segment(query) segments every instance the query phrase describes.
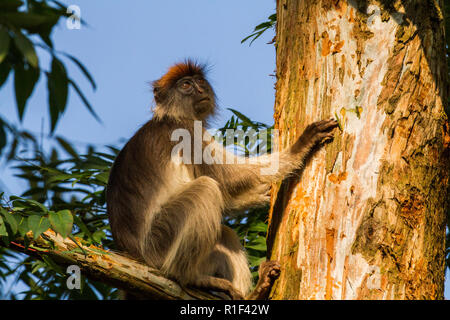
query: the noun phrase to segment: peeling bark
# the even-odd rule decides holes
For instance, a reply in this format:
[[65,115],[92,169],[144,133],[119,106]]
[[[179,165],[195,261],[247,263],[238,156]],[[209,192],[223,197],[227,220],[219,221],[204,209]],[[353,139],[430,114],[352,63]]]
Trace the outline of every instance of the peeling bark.
[[443,1],[321,1],[277,0],[277,76],[275,110],[275,127],[279,130],[281,148],[289,146],[309,123],[329,117],[338,117],[343,132],[337,132],[334,142],[319,151],[302,172],[301,178],[295,177],[274,187],[269,224],[268,255],[272,260],[280,260],[283,270],[271,293],[272,299],[443,299],[445,260],[445,213],[449,208],[449,144],[450,138],[448,119],[444,111],[448,91],[444,41],[444,22],[441,10]]

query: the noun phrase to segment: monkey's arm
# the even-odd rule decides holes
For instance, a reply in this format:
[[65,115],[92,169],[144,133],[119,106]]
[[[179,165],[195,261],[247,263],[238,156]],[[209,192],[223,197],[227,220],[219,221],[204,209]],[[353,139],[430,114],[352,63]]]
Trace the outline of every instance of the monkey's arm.
[[316,122],[307,126],[303,133],[293,145],[284,151],[252,158],[243,158],[230,153],[223,148],[220,155],[224,164],[214,164],[203,166],[204,170],[203,174],[208,175],[217,180],[226,196],[231,199],[228,202],[227,208],[232,211],[237,210],[251,206],[264,204],[269,200],[268,191],[271,183],[278,181],[283,179],[294,171],[303,167],[307,159],[311,154],[315,147],[328,140],[332,139],[333,135],[332,131],[338,125],[336,120],[330,119]]

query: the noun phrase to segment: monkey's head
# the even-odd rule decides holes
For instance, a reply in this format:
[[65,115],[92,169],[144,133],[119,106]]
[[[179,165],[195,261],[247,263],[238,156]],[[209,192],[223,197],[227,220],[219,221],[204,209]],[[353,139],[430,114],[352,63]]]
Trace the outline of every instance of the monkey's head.
[[214,92],[211,86],[205,77],[205,66],[192,61],[191,59],[184,62],[175,64],[169,69],[167,73],[158,80],[153,82],[153,87],[154,97],[156,104],[154,111],[155,116],[159,118],[166,116],[175,119],[203,120],[212,115],[216,110],[216,101]]

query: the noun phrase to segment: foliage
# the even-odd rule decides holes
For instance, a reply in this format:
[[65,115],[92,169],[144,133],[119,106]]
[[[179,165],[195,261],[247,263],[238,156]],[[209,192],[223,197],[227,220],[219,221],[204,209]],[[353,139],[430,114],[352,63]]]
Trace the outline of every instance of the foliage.
[[[114,248],[106,215],[105,200],[105,189],[111,165],[119,150],[113,147],[108,147],[108,152],[97,152],[93,146],[89,146],[86,154],[79,155],[73,145],[60,137],[56,137],[57,143],[50,151],[48,156],[38,153],[35,158],[12,160],[19,164],[15,167],[19,172],[16,176],[28,181],[28,187],[20,197],[12,196],[8,199],[2,198],[0,210],[0,236],[5,246],[18,237],[26,239],[25,235],[31,230],[35,239],[50,227],[64,237],[78,237],[87,245],[93,244],[101,247]],[[42,261],[8,251],[4,258],[9,256],[9,263],[0,267],[0,288],[5,286],[7,277],[13,273],[6,267],[13,262],[21,267],[14,269],[15,282],[21,282],[28,287],[23,293],[25,298],[36,299],[87,299],[91,298],[110,299],[116,297],[117,291],[104,284],[84,279],[81,291],[67,289],[65,283],[67,276],[48,256]],[[63,150],[70,156],[60,159],[59,150]],[[10,298],[14,298],[11,292]]]
[[[7,163],[12,163],[17,172],[16,177],[25,180],[28,186],[20,196],[11,196],[7,199],[0,192],[0,240],[5,246],[19,237],[25,239],[31,234],[35,239],[50,228],[64,236],[75,237],[87,245],[92,244],[106,248],[115,249],[106,215],[105,200],[105,189],[111,165],[119,150],[112,146],[101,148],[89,145],[83,154],[70,142],[59,136],[46,137],[52,145],[48,152],[42,150],[42,137],[12,124],[6,119],[0,118],[0,151]],[[92,107],[78,86],[69,76],[61,58],[65,58],[76,64],[94,89],[97,87],[93,78],[81,62],[71,55],[56,50],[51,40],[51,33],[59,21],[68,17],[67,8],[56,0],[3,0],[0,4],[0,89],[12,73],[14,77],[14,88],[17,110],[20,121],[24,118],[28,101],[42,75],[46,77],[47,83],[50,133],[54,132],[59,119],[66,109],[69,88],[74,89],[93,116],[98,119]],[[99,282],[83,279],[82,290],[68,290],[65,283],[67,276],[61,268],[47,256],[42,260],[0,247],[0,290],[3,294],[2,298],[49,299],[113,299],[117,297],[117,291]],[[264,222],[267,214],[267,209],[249,211],[224,222],[236,229],[248,251],[253,271],[265,255],[265,235],[267,226]],[[221,130],[226,140],[226,129],[239,129],[249,135],[254,135],[261,130],[271,129],[266,125],[252,121],[238,111],[232,109],[233,116]],[[253,145],[253,139],[235,142],[238,151],[248,155],[251,150],[259,150],[260,140]],[[46,70],[42,67],[37,51],[42,49],[51,56],[50,70]],[[24,288],[19,297],[14,289],[19,282]],[[33,246],[27,240],[25,246]],[[264,30],[262,25],[258,31]],[[255,39],[261,35],[254,35]]]
[[[104,248],[115,249],[107,219],[105,203],[105,189],[108,179],[110,168],[119,150],[112,146],[108,146],[106,151],[100,152],[93,146],[89,146],[86,154],[79,154],[74,145],[61,137],[55,137],[56,142],[47,155],[37,151],[27,158],[16,158],[11,161],[18,164],[14,167],[18,172],[17,177],[26,180],[28,185],[20,197],[12,196],[8,199],[2,198],[0,209],[0,239],[7,245],[19,236],[26,239],[25,235],[31,230],[35,239],[49,228],[65,236],[81,238],[85,245],[93,244]],[[117,292],[108,286],[85,279],[83,288],[88,291],[82,294],[67,289],[65,285],[66,276],[51,259],[37,260],[31,257],[24,257],[9,250],[3,250],[4,256],[21,266],[13,271],[9,268],[10,263],[0,265],[0,279],[4,280],[14,273],[15,281],[25,283],[28,288],[22,292],[28,299],[55,299],[72,298],[93,297],[104,299],[116,298]],[[265,236],[267,228],[265,221],[267,214],[267,208],[250,210],[232,218],[226,219],[225,223],[237,231],[248,254],[255,279],[257,278],[256,268],[265,257],[266,251]],[[267,125],[253,121],[236,110],[232,110],[233,116],[220,131],[225,132],[224,141],[227,129],[238,129],[247,132],[271,129]],[[251,148],[247,142],[235,142],[246,150]],[[29,142],[34,145],[36,138],[32,137]],[[0,282],[0,289],[5,286],[6,281]],[[60,157],[61,150],[68,156]],[[11,293],[10,298],[16,297]]]
[[[61,161],[58,154],[58,148],[53,148],[47,156],[42,153],[42,142],[33,133],[19,128],[0,117],[0,155],[8,145],[7,153],[3,152],[3,158],[7,163],[12,161],[20,172],[17,176],[28,181],[29,187],[20,197],[11,197],[7,201],[1,193],[0,224],[1,242],[7,243],[18,236],[23,236],[28,230],[32,230],[35,238],[49,227],[64,235],[71,232],[84,238],[89,242],[100,243],[106,236],[104,219],[98,218],[102,214],[104,199],[101,193],[96,192],[100,183],[104,188],[104,181],[98,159],[104,157],[89,147],[87,156],[81,156],[63,137],[52,137],[60,149],[65,151],[73,157]],[[92,107],[76,83],[69,76],[62,58],[69,60],[77,66],[95,90],[95,81],[83,64],[74,56],[56,50],[51,39],[51,35],[58,22],[70,16],[66,6],[55,0],[1,0],[0,5],[0,89],[7,81],[12,73],[18,118],[22,121],[26,110],[27,102],[42,74],[47,79],[48,105],[50,123],[50,132],[53,133],[60,117],[66,109],[69,88],[74,89],[92,115],[98,119]],[[91,297],[104,298],[114,297],[114,292],[102,284],[89,281],[82,293],[67,292],[61,274],[54,271],[56,265],[47,258],[43,262],[6,249],[0,249],[0,288],[4,289],[7,283],[21,281],[30,289],[24,291],[25,298],[87,298]],[[48,53],[51,59],[50,70],[45,70],[39,60],[38,49]],[[71,174],[77,179],[78,187],[74,187],[61,176],[62,172]],[[2,290],[5,297],[16,298],[13,292]],[[90,171],[87,167],[95,167],[91,162],[96,162],[97,170],[89,176]],[[109,154],[108,169],[114,154]],[[17,263],[16,269],[10,267]]]
[[[246,156],[252,155],[256,155],[259,153],[270,153],[272,144],[272,132],[273,126],[270,127],[263,123],[253,121],[238,111],[230,108],[227,109],[233,113],[231,118],[226,122],[225,126],[219,129],[220,134],[223,139],[223,145],[226,146],[233,144],[236,151]],[[228,132],[227,130],[233,130]],[[262,136],[265,139],[261,139]]]
[[268,17],[268,20],[258,25],[254,28],[253,33],[241,40],[241,44],[248,40],[251,39],[249,46],[250,45],[257,39],[266,31],[276,26],[276,12]]
[[[263,208],[257,208],[248,210],[236,216],[225,218],[225,224],[237,232],[241,240],[242,244],[246,250],[255,284],[258,278],[257,268],[261,262],[265,260],[267,251],[266,242],[268,207]],[[272,144],[272,132],[273,126],[270,127],[263,123],[253,121],[238,111],[233,109],[229,109],[233,114],[230,120],[227,121],[224,127],[219,129],[223,136],[223,143],[226,144],[231,131],[233,134],[232,138],[237,151],[247,156],[251,154],[255,155],[265,153],[270,153]],[[257,139],[263,134],[266,135],[266,140]],[[238,135],[240,130],[244,135]],[[242,141],[238,138],[247,138]]]
[[[42,75],[47,76],[48,106],[50,121],[50,132],[54,131],[60,117],[66,109],[69,88],[74,89],[92,115],[98,119],[97,115],[76,82],[69,77],[64,63],[61,58],[66,57],[79,68],[94,89],[96,85],[91,75],[82,63],[72,55],[57,51],[54,47],[51,38],[51,33],[60,20],[70,17],[66,7],[58,1],[32,0],[1,0],[0,5],[0,88],[5,84],[10,74],[14,74],[14,88],[18,118],[22,121],[26,110],[27,102],[32,94],[37,83]],[[51,65],[50,70],[45,70],[41,64],[37,52],[37,48],[45,50],[51,57]],[[7,121],[0,118],[0,153],[7,142]]]

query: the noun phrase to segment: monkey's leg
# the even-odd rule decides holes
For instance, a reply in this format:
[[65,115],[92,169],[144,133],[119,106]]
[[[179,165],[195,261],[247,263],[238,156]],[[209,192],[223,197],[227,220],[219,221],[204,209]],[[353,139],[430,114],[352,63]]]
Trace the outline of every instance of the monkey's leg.
[[211,254],[202,265],[202,269],[205,274],[213,276],[215,278],[220,278],[228,280],[237,291],[246,296],[249,292],[252,284],[252,278],[246,254],[237,235],[233,230],[226,226],[222,226],[222,235]]
[[200,177],[183,186],[181,190],[168,199],[166,203],[162,205],[160,210],[154,216],[146,227],[148,231],[146,236],[143,255],[149,263],[157,266],[165,274],[172,277],[185,284],[195,282],[198,276],[199,265],[209,254],[220,237],[223,206],[223,200],[217,182],[207,177]]
[[218,291],[223,292],[227,294],[234,300],[240,300],[244,299],[243,295],[235,288],[234,288],[232,284],[229,280],[221,278],[210,276],[203,276],[196,281],[196,287],[208,289],[214,291]]
[[278,278],[280,274],[280,264],[276,261],[264,261],[259,267],[259,279],[257,284],[253,292],[244,299],[249,300],[263,300],[267,299],[274,282]]
[[222,231],[221,224],[223,208],[223,202],[222,195],[217,182],[209,177],[203,176],[187,184],[164,204],[151,221],[146,241],[145,252],[146,262],[153,263],[160,261],[157,265],[166,276],[174,279],[182,285],[191,285],[228,293],[231,297],[236,298],[241,296],[233,287],[230,281],[223,279],[216,279],[204,273],[202,269],[202,264],[211,253],[221,236]]

